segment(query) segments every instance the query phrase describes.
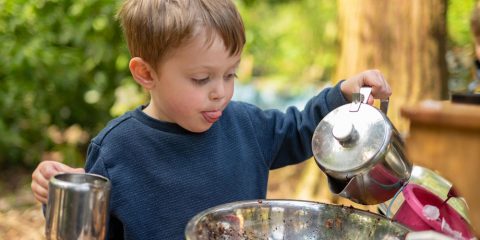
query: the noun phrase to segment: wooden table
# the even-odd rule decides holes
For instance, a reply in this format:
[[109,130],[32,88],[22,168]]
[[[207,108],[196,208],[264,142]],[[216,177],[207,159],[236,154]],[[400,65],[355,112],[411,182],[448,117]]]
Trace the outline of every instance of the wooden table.
[[408,136],[406,138],[406,147],[407,155],[412,162],[416,165],[423,166],[436,171],[451,182],[465,199],[470,209],[469,214],[471,222],[477,236],[480,236],[480,105],[464,104],[452,103],[448,101],[426,101],[414,106],[403,107],[401,111],[402,116],[410,119],[410,128]]

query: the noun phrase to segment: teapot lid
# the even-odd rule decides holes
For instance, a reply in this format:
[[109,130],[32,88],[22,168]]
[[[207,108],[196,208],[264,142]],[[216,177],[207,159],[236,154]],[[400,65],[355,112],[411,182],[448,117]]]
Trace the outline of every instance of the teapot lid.
[[[344,105],[334,110],[324,117],[316,128],[312,140],[312,148],[315,159],[324,172],[328,173],[338,173],[342,176],[348,175],[353,175],[374,164],[386,151],[392,132],[392,126],[387,117],[378,109],[367,104],[359,103],[353,103]],[[354,104],[360,105],[357,109],[351,110]]]

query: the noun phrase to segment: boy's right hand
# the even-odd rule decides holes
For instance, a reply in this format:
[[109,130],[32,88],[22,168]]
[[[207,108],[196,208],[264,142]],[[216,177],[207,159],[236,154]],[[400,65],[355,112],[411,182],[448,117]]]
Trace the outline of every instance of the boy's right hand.
[[48,190],[48,186],[50,178],[60,173],[83,173],[86,171],[82,168],[72,168],[66,165],[59,162],[53,161],[42,161],[37,167],[32,174],[32,179],[31,188],[35,198],[40,202],[47,205]]

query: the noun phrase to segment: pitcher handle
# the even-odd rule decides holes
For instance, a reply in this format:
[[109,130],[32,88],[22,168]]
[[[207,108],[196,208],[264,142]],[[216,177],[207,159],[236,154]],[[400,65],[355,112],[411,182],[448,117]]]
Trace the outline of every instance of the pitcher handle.
[[[358,93],[354,93],[352,96],[352,102],[349,109],[351,112],[355,112],[359,110],[361,104],[366,104],[368,100],[368,98],[371,93],[372,88],[367,86],[360,88],[360,92]],[[389,102],[389,98],[385,98],[387,99],[380,99],[380,109],[386,116],[387,114]]]
[[380,102],[380,110],[386,115],[387,115],[389,100],[389,98],[385,98],[387,99],[381,99]]

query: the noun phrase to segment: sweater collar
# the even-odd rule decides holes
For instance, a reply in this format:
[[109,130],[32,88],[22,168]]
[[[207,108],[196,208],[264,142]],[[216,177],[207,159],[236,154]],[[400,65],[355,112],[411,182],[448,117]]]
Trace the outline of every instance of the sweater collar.
[[152,128],[167,132],[175,133],[190,134],[196,134],[183,128],[179,125],[175,123],[167,122],[158,120],[147,115],[143,110],[146,106],[147,105],[141,105],[131,112],[132,117],[138,120],[144,124]]

